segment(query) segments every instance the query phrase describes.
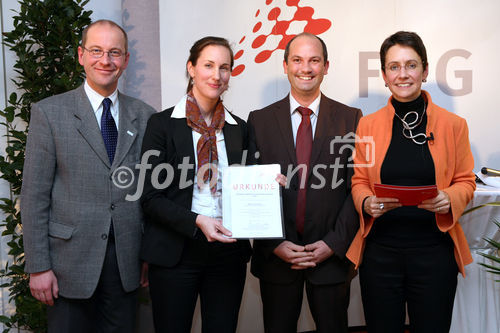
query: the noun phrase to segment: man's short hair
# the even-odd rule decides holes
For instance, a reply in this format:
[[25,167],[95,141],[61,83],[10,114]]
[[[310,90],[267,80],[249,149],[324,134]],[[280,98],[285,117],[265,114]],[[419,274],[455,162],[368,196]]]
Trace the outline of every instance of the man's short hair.
[[87,40],[87,36],[89,29],[95,25],[107,25],[118,28],[122,33],[124,37],[125,47],[125,52],[128,52],[128,38],[127,34],[123,28],[121,26],[110,20],[105,19],[101,19],[94,22],[90,24],[83,30],[81,46],[84,48]]
[[313,34],[307,32],[303,32],[293,37],[287,44],[285,48],[284,56],[284,60],[288,65],[288,59],[290,46],[291,44],[296,38],[304,36],[313,37],[320,41],[322,48],[323,52],[324,64],[326,64],[328,60],[328,54],[326,45],[323,40],[319,37]]

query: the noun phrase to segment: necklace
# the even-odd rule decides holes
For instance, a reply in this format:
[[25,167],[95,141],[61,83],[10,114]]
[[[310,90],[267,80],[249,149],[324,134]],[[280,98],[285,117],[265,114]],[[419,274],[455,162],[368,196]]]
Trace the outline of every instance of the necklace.
[[[395,111],[395,114],[402,123],[403,127],[402,133],[405,138],[410,139],[415,143],[421,145],[425,144],[427,141],[427,137],[425,133],[413,134],[413,130],[420,125],[423,119],[424,115],[426,111],[426,105],[425,101],[422,115],[420,118],[418,112],[414,111],[410,111],[405,114],[402,119]],[[412,115],[415,117],[415,120],[408,122],[406,119]]]

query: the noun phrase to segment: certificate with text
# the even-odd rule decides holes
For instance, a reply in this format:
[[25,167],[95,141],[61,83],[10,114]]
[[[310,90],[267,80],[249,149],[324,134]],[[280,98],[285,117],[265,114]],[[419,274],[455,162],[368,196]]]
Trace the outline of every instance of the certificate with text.
[[280,186],[276,180],[277,175],[281,173],[279,164],[274,164],[270,165],[238,166],[231,166],[227,167],[223,170],[222,183],[222,199],[223,225],[232,232],[232,238],[239,238],[243,239],[252,238],[284,238],[284,231],[282,219],[282,202]]

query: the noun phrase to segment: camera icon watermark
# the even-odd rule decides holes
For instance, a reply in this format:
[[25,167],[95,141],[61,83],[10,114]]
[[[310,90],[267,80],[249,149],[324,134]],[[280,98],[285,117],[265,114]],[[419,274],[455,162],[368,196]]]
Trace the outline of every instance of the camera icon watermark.
[[[352,151],[348,159],[347,167],[373,167],[375,163],[375,144],[374,140],[372,136],[368,136],[360,137],[356,134],[351,132],[343,136],[337,136],[331,140],[330,145],[330,153],[334,155],[337,151],[339,154],[343,154],[344,150],[348,149]],[[359,152],[359,155],[365,157],[356,158],[357,152],[355,148],[356,144],[358,144],[358,148],[364,148],[364,152]]]

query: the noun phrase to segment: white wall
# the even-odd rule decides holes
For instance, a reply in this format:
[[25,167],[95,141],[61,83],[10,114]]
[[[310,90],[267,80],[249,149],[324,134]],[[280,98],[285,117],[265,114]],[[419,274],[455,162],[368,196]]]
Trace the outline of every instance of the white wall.
[[[327,44],[331,67],[322,85],[322,91],[327,95],[344,103],[361,108],[364,114],[372,113],[385,104],[390,94],[381,77],[379,60],[375,59],[365,62],[362,58],[365,52],[374,52],[376,58],[381,44],[386,37],[399,30],[417,31],[426,45],[429,61],[429,78],[422,88],[429,91],[437,104],[465,118],[468,122],[476,172],[483,166],[500,169],[500,132],[498,128],[497,78],[500,74],[500,66],[495,66],[497,55],[500,51],[500,26],[498,22],[500,2],[493,0],[480,1],[472,5],[468,0],[423,0],[419,2],[389,0],[369,1],[365,0],[341,1],[301,0],[296,1],[300,7],[310,6],[314,11],[313,19],[325,19],[331,21],[331,27],[319,35]],[[298,9],[294,6],[286,6],[287,0],[265,1],[261,0],[245,1],[216,0],[205,2],[193,0],[175,2],[160,1],[160,23],[162,78],[162,107],[166,108],[175,104],[185,90],[186,82],[184,71],[189,48],[195,40],[207,35],[223,36],[229,39],[235,52],[242,50],[244,54],[235,62],[235,66],[245,64],[245,72],[231,79],[230,88],[224,98],[225,105],[245,120],[249,112],[262,107],[285,96],[289,86],[282,67],[283,50],[276,51],[266,62],[256,63],[253,58],[264,49],[275,49],[281,36],[271,35],[262,46],[253,49],[252,44],[257,36],[269,34],[276,21],[266,18],[273,8],[278,8],[280,12],[279,21],[291,20]],[[303,20],[292,20],[286,34],[295,34],[303,31],[307,23]],[[183,25],[188,16],[197,24]],[[253,32],[255,25],[259,22],[263,23],[259,31]],[[363,96],[364,87],[368,88],[368,94]],[[171,29],[181,25],[184,29]],[[196,12],[189,11],[195,6]]]

